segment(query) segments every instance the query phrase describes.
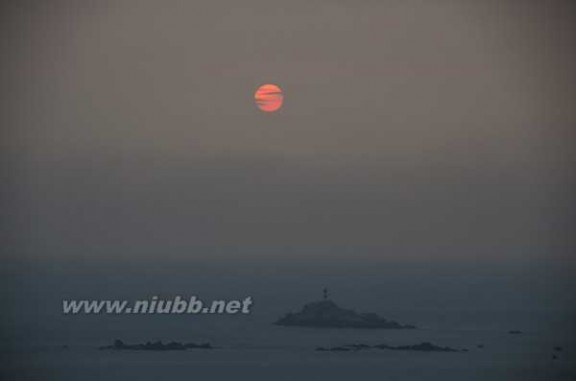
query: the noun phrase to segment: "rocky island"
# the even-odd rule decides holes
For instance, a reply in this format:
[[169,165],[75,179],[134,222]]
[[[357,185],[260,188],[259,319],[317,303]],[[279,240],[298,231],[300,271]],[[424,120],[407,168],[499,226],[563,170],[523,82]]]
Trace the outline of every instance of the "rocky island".
[[287,314],[275,322],[276,325],[327,328],[358,328],[381,329],[412,329],[416,326],[401,324],[395,321],[386,319],[374,313],[358,313],[352,310],[342,308],[332,301],[328,299],[327,291],[325,288],[323,300],[306,304],[300,312]]

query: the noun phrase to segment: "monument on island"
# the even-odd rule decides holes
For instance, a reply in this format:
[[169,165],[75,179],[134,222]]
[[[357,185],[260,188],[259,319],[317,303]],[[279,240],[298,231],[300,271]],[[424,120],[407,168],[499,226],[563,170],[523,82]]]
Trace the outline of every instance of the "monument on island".
[[323,299],[319,301],[309,303],[303,306],[300,312],[293,313],[289,313],[280,318],[274,324],[282,326],[295,326],[306,327],[329,328],[356,328],[389,329],[412,329],[417,327],[410,325],[401,324],[395,321],[386,319],[374,313],[358,313],[354,310],[341,308],[328,297],[328,290],[324,287],[323,294]]

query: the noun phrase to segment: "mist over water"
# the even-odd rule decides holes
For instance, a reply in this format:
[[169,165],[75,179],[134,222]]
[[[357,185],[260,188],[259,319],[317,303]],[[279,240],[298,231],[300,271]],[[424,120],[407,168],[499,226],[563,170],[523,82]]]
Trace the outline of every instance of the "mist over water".
[[[410,380],[569,380],[575,375],[570,359],[575,358],[574,163],[574,5],[568,1],[369,1],[319,0],[218,2],[104,0],[91,5],[65,0],[39,2],[23,0],[3,3],[0,78],[2,192],[0,290],[0,378],[12,380],[105,380],[182,378],[276,380],[346,380],[362,378]],[[250,315],[63,315],[62,299],[142,299],[178,296],[210,299],[254,299]],[[337,305],[419,327],[414,330],[315,329],[272,325],[277,318],[321,298],[324,287]],[[133,344],[156,340],[211,343],[215,350],[178,352],[98,351],[117,339]],[[319,352],[314,349],[349,344],[413,345],[424,342],[470,350],[466,353],[426,353],[389,351]],[[274,113],[263,114],[254,104],[254,91],[262,83],[277,83],[282,89],[283,107]]]
[[[53,372],[53,379],[71,380],[80,375],[89,379],[134,374],[143,379],[153,379],[166,370],[178,377],[193,373],[223,379],[237,373],[260,379],[275,375],[281,378],[289,374],[307,379],[315,374],[342,380],[359,371],[381,372],[405,380],[419,379],[424,371],[445,379],[459,379],[465,372],[473,379],[519,380],[534,376],[534,372],[558,379],[569,379],[570,373],[566,360],[551,367],[549,357],[553,347],[564,347],[563,356],[571,356],[575,347],[573,296],[558,294],[551,299],[550,279],[520,269],[494,270],[432,266],[417,268],[410,266],[373,270],[313,269],[314,275],[306,271],[259,269],[257,273],[241,267],[237,270],[159,265],[155,269],[136,266],[132,268],[89,268],[85,266],[28,269],[26,277],[3,277],[2,286],[19,290],[17,296],[4,294],[2,304],[9,307],[3,317],[3,350],[10,360],[6,374],[38,377]],[[253,298],[254,304],[250,315],[63,315],[61,308],[62,299],[145,299],[155,295],[164,298],[195,295],[204,300]],[[417,325],[416,330],[385,330],[319,329],[274,326],[273,322],[287,312],[299,310],[305,303],[322,299],[323,287],[328,287],[330,299],[342,306],[362,312],[375,312],[389,319]],[[468,348],[468,353],[447,353],[413,354],[364,352],[339,354],[316,352],[314,348],[335,346],[353,343],[407,345],[426,341],[457,348]],[[216,349],[209,351],[150,353],[97,351],[98,347],[109,344],[118,338],[130,344],[151,341],[210,342]],[[573,287],[572,280],[564,279],[563,287]],[[522,330],[523,335],[509,335],[509,330]],[[109,364],[108,372],[100,367],[104,363]]]

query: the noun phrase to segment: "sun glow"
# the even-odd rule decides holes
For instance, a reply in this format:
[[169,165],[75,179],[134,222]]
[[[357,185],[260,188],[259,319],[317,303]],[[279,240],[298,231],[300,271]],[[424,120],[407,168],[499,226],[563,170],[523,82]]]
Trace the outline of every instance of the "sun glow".
[[282,107],[283,101],[283,93],[280,87],[274,84],[262,84],[256,91],[254,95],[255,101],[257,106],[261,111],[268,112],[272,112],[276,111]]

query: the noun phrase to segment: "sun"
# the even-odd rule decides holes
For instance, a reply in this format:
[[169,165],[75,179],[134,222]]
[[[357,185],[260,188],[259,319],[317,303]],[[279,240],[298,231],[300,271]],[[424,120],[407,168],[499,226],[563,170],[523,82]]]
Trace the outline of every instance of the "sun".
[[260,86],[258,88],[254,94],[255,103],[260,110],[266,112],[273,112],[278,110],[282,107],[284,95],[282,89],[276,84],[267,83]]

